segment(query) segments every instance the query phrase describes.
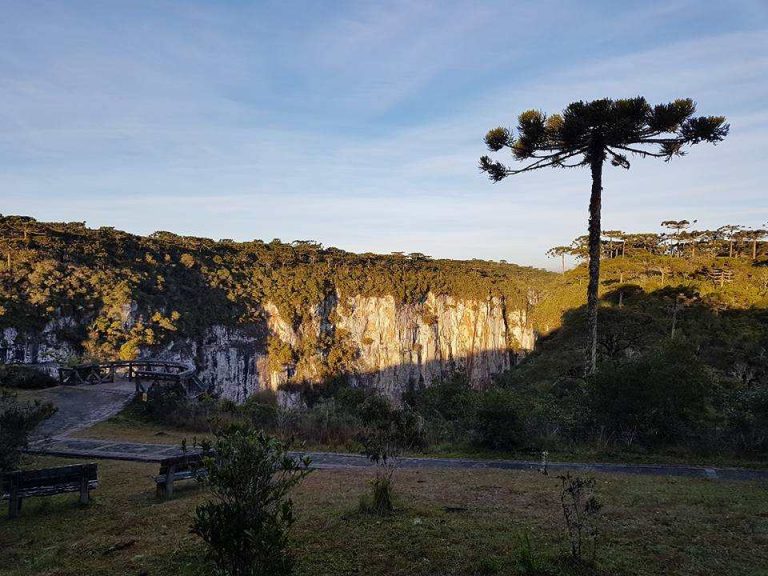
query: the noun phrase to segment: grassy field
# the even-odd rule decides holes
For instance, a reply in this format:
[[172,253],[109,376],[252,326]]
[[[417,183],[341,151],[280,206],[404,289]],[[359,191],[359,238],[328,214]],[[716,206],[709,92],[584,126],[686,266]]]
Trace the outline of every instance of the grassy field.
[[[556,572],[575,573],[558,559],[566,551],[557,479],[534,473],[473,470],[461,471],[398,471],[399,509],[393,517],[381,519],[356,512],[359,496],[366,491],[372,474],[366,470],[315,471],[295,493],[298,521],[292,535],[292,549],[298,560],[298,574],[383,574],[434,575],[515,574],[519,533],[528,532],[535,552]],[[102,574],[195,575],[208,574],[199,540],[187,531],[195,505],[205,499],[205,491],[193,484],[179,490],[171,501],[156,499],[151,475],[157,472],[157,465],[102,460],[99,464],[101,484],[89,506],[78,508],[75,494],[25,501],[22,517],[12,522],[0,516],[0,575],[95,575]],[[691,479],[597,475],[598,494],[604,504],[598,574],[768,575],[768,485]],[[39,456],[27,466],[49,466],[69,461]]]

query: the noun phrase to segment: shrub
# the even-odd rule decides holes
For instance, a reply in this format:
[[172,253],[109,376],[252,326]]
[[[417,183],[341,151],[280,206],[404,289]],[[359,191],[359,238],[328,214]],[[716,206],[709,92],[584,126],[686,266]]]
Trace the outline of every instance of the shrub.
[[733,445],[738,449],[749,452],[759,452],[768,450],[768,386],[760,385],[734,391],[729,399],[727,411],[729,431]]
[[427,387],[419,389],[411,389],[403,395],[403,400],[423,415],[428,424],[430,435],[434,441],[455,440],[464,437],[474,421],[478,400],[478,392],[472,388],[465,373],[457,371],[449,377],[434,383]]
[[522,421],[518,411],[518,403],[512,391],[497,388],[489,390],[482,394],[476,416],[476,430],[478,442],[485,447],[498,450],[511,450],[521,447],[524,442],[524,435]]
[[27,366],[15,365],[0,365],[0,387],[16,388],[23,389],[42,389],[58,385],[57,380],[42,371]]
[[328,398],[319,401],[307,411],[302,412],[295,432],[304,440],[328,446],[349,446],[354,440],[362,425],[361,419],[351,412],[347,410],[332,398]]
[[139,399],[134,401],[131,408],[139,417],[162,424],[198,432],[209,432],[214,425],[214,415],[220,425],[237,418],[223,410],[218,409],[217,402],[214,398],[202,397],[195,399],[190,399],[181,385],[160,385],[149,388],[145,402]]
[[668,340],[641,357],[624,363],[604,365],[588,382],[588,400],[594,422],[605,429],[609,435],[626,444],[638,442],[648,446],[683,440],[688,433],[703,425],[711,414],[710,401],[713,393],[714,381],[706,366],[697,358],[690,346],[680,341]]
[[205,447],[207,454],[203,462],[208,475],[201,475],[201,479],[210,488],[213,498],[197,507],[191,530],[206,542],[210,556],[222,574],[234,576],[280,576],[292,573],[293,559],[287,550],[289,530],[294,521],[293,503],[288,494],[309,472],[309,459],[298,460],[289,456],[286,445],[274,438],[245,426],[232,426],[217,434],[212,445]]
[[599,514],[602,506],[594,494],[595,482],[593,478],[583,478],[568,473],[558,477],[561,482],[560,498],[566,530],[571,550],[572,558],[580,562],[587,560],[594,562],[597,551],[597,545]]
[[455,422],[470,420],[473,415],[476,402],[477,392],[473,390],[465,373],[458,371],[450,376],[420,390],[412,392],[407,400],[426,417],[438,416],[448,421]]
[[376,465],[376,476],[371,485],[371,495],[361,497],[360,506],[361,512],[372,513],[383,516],[392,513],[394,509],[393,486],[394,474],[398,466],[400,458],[404,452],[418,444],[423,437],[423,418],[408,407],[398,410],[390,409],[388,417],[377,420],[370,420],[368,425],[360,436],[360,440],[363,446],[363,454]]
[[22,451],[27,447],[29,435],[38,424],[52,415],[56,412],[56,408],[50,403],[42,403],[38,401],[31,403],[19,402],[14,395],[6,391],[0,391],[0,478],[3,473],[17,469],[21,458]]
[[248,397],[240,408],[254,426],[257,428],[265,430],[274,430],[278,422],[278,406],[276,394],[270,390],[262,390]]

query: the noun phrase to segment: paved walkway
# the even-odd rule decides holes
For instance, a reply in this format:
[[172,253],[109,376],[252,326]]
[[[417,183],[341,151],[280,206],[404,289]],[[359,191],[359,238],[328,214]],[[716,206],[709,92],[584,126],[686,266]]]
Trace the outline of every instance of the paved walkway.
[[[145,444],[81,438],[56,437],[34,445],[31,451],[50,455],[155,462],[181,453],[179,446],[156,444]],[[675,476],[730,480],[768,480],[768,470],[754,470],[738,468],[721,468],[675,465],[593,464],[560,462],[548,464],[549,470],[552,474],[567,470],[583,472],[616,473],[661,476]],[[411,457],[401,459],[400,467],[406,469],[491,469],[514,470],[538,470],[541,463],[530,461],[463,459],[455,458],[421,458]],[[310,456],[313,468],[324,469],[353,468],[373,466],[365,457],[353,454],[314,452],[294,453]]]
[[42,423],[32,434],[32,441],[38,441],[47,437],[55,437],[64,436],[77,430],[89,427],[118,413],[130,400],[135,392],[135,384],[125,381],[120,381],[113,383],[92,385],[70,386],[61,386],[37,391],[33,396],[43,401],[50,401],[59,409],[53,416]]

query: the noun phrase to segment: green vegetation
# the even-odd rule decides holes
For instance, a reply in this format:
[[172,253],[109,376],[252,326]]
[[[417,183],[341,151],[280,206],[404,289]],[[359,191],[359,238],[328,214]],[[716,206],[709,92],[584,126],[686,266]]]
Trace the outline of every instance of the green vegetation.
[[289,456],[286,446],[279,441],[249,427],[232,426],[217,433],[212,443],[205,446],[203,464],[207,473],[200,478],[210,490],[212,498],[196,508],[191,530],[205,541],[208,547],[208,554],[222,576],[286,576],[293,572],[294,560],[288,549],[288,532],[294,521],[293,502],[288,493],[309,474],[309,459],[300,460]]
[[0,389],[0,479],[4,473],[18,469],[22,456],[22,451],[27,448],[30,434],[38,424],[55,413],[55,409],[50,403],[32,402],[22,402],[16,399],[16,395]]
[[[298,486],[293,495],[296,519],[289,541],[298,575],[321,574],[419,575],[452,574],[459,576],[526,573],[520,567],[535,565],[545,574],[589,574],[569,563],[570,545],[563,521],[560,481],[537,473],[481,470],[443,471],[399,470],[398,475],[399,506],[394,514],[384,519],[356,512],[357,497],[368,490],[373,470],[317,470]],[[208,498],[193,484],[177,489],[172,500],[157,499],[151,476],[157,473],[157,465],[103,460],[99,464],[100,485],[87,508],[77,507],[67,495],[26,500],[24,516],[12,522],[0,515],[0,574],[11,576],[54,574],[59,576],[123,574],[198,576],[212,573],[199,538],[186,530],[196,507]],[[598,573],[607,575],[710,574],[758,576],[768,563],[768,493],[757,483],[736,483],[695,479],[626,476],[597,474],[596,489],[604,505],[599,526]],[[39,457],[29,464],[36,467],[62,465],[72,461]],[[519,535],[527,534],[527,551]]]
[[[603,232],[603,266],[599,288],[601,325],[594,376],[583,378],[586,321],[584,291],[589,272],[584,264],[558,275],[492,262],[433,261],[422,255],[354,255],[308,243],[219,242],[160,233],[144,238],[110,230],[90,230],[79,224],[44,224],[16,216],[0,219],[11,258],[0,275],[6,306],[0,323],[22,327],[69,314],[80,321],[60,328],[88,354],[129,354],[134,344],[197,334],[212,322],[246,325],[261,317],[266,300],[276,303],[283,315],[301,326],[316,303],[335,294],[393,294],[401,301],[420,301],[428,291],[467,297],[503,296],[521,307],[540,336],[535,351],[484,390],[472,390],[463,374],[450,375],[426,389],[415,381],[403,397],[404,405],[424,423],[413,449],[449,453],[485,452],[534,456],[548,449],[554,458],[649,459],[656,457],[714,462],[759,461],[768,451],[768,245],[762,232],[727,226],[714,231],[693,231],[686,221],[667,221],[665,234]],[[297,350],[273,335],[265,341],[272,363],[296,362],[314,350],[323,350],[322,387],[296,387],[303,401],[291,408],[279,405],[274,392],[257,393],[241,406],[211,399],[190,404],[180,392],[160,391],[146,403],[136,403],[123,417],[121,431],[131,435],[161,434],[150,440],[165,442],[177,432],[205,435],[228,423],[247,422],[284,439],[294,436],[310,446],[359,451],[364,428],[395,409],[373,392],[348,387],[345,367],[352,348],[343,329],[305,340]],[[577,256],[585,254],[583,237],[568,247]],[[117,420],[94,431],[119,428]]]
[[40,389],[52,387],[58,384],[57,380],[47,374],[35,369],[26,366],[18,365],[0,365],[0,387],[8,388],[29,389]]

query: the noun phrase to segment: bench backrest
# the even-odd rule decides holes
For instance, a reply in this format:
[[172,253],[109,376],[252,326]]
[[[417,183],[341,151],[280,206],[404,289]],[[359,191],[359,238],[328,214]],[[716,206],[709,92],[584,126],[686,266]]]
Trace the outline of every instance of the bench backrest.
[[170,467],[173,466],[175,472],[180,472],[199,469],[203,467],[203,454],[199,453],[192,453],[163,459],[160,463],[160,475],[167,474]]
[[19,490],[41,490],[69,485],[78,485],[84,479],[88,482],[97,481],[97,463],[87,463],[54,468],[18,471],[8,473],[3,476],[2,483],[3,492],[8,493],[13,485]]

